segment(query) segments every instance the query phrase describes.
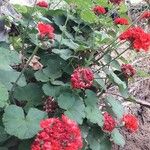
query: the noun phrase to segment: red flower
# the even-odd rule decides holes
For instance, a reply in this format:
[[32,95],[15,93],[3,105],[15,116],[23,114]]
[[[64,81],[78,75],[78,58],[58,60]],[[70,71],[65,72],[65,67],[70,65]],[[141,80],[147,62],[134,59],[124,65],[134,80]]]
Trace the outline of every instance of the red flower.
[[39,5],[37,6],[47,8],[49,7],[49,5],[46,1],[42,0],[44,1],[40,1],[35,5]]
[[150,19],[150,11],[145,11],[141,17],[141,19]]
[[110,0],[110,2],[114,4],[118,4],[118,5],[124,0]]
[[122,64],[121,69],[122,73],[124,74],[126,78],[132,77],[136,74],[136,70],[134,69],[132,65],[128,64]]
[[92,70],[89,68],[82,68],[78,67],[80,68],[75,69],[72,75],[71,76],[71,83],[73,88],[81,89],[84,88],[88,88],[92,86],[94,77]]
[[116,124],[115,120],[113,119],[111,115],[109,115],[106,111],[104,114],[104,121],[103,130],[110,132],[113,132],[111,131],[115,128]]
[[114,22],[116,23],[114,24],[126,25],[130,24],[129,23],[127,19],[125,18],[115,18]]
[[44,38],[46,35],[49,39],[53,39],[54,37],[54,29],[52,25],[43,23],[44,22],[39,22],[37,26],[39,32],[39,36],[42,38]]
[[125,124],[125,127],[131,132],[136,132],[138,129],[138,120],[135,116],[131,114],[127,114],[126,116],[125,114],[122,120]]
[[149,33],[145,33],[142,28],[138,27],[131,27],[133,28],[129,28],[128,30],[121,34],[119,38],[121,39],[119,40],[127,40],[131,42],[133,47],[138,52],[142,50],[147,51],[150,49],[150,35]]
[[93,11],[98,15],[107,13],[106,12],[106,11],[104,7],[100,6],[95,6],[93,9]]
[[31,150],[80,150],[82,147],[82,141],[81,134],[80,130],[78,126],[75,122],[71,120],[67,117],[63,115],[62,118],[63,119],[56,118],[52,118],[44,120],[42,120],[40,125],[42,129],[37,135],[37,136],[31,147]]

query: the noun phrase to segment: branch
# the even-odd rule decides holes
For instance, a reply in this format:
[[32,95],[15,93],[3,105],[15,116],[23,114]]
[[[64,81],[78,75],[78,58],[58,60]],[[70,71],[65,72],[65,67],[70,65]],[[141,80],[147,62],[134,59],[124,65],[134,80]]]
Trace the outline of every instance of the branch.
[[[102,56],[95,60],[98,61],[112,49],[107,49],[114,44],[119,38],[119,36],[115,38],[114,41],[113,41],[103,49],[103,51],[106,50],[103,54]],[[138,18],[137,16],[137,20],[136,18],[131,25],[126,29],[128,29],[134,25],[134,24],[138,22],[144,13],[144,11]],[[121,45],[125,43],[127,41],[125,41],[121,43]],[[121,41],[119,41],[115,44],[117,44]],[[98,53],[98,55],[96,57],[100,55]],[[147,10],[146,8],[145,11]]]
[[109,94],[117,96],[122,98],[127,101],[139,104],[145,107],[150,108],[150,103],[146,101],[137,99],[130,98],[126,98],[118,94],[108,92],[105,94]]
[[[10,96],[13,100],[12,94],[13,96],[13,92],[16,87],[17,84],[23,74],[27,68],[32,59],[37,52],[39,48],[40,47],[36,46],[32,54],[27,62],[21,72],[16,80],[13,85],[10,91]],[[15,103],[14,99],[13,101],[14,105]]]
[[137,100],[136,98],[135,103],[139,104],[148,108],[150,108],[150,103],[146,101],[140,100],[139,99]]

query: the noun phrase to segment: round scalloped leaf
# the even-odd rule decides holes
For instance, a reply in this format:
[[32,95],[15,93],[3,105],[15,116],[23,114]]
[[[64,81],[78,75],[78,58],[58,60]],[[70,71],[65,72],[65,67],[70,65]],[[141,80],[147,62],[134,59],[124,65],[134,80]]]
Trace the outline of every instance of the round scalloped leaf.
[[8,91],[7,90],[5,86],[1,83],[0,84],[0,108],[5,107],[7,105],[7,101],[9,97]]
[[25,116],[24,112],[22,108],[15,105],[9,105],[5,110],[5,112],[3,116],[3,122],[6,132],[11,135],[18,137],[20,139],[28,139],[33,137],[39,132],[40,128],[39,124],[40,122],[40,120],[44,119],[46,117],[46,113],[34,108],[31,108],[26,116]]

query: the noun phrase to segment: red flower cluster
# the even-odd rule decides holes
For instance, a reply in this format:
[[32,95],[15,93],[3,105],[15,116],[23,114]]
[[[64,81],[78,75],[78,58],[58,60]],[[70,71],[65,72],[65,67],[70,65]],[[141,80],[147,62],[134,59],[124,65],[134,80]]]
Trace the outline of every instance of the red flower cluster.
[[48,113],[54,113],[55,111],[58,106],[57,102],[55,101],[53,97],[49,96],[44,103],[43,109]]
[[42,38],[44,38],[46,35],[49,39],[53,39],[54,37],[54,29],[52,25],[43,23],[44,22],[39,22],[37,26],[39,32],[39,36]]
[[94,13],[98,15],[103,14],[107,13],[106,12],[105,8],[101,6],[95,6],[93,9]]
[[141,17],[141,19],[150,19],[150,11],[145,11]]
[[128,30],[121,34],[119,38],[121,39],[119,40],[127,40],[131,42],[133,47],[134,48],[135,48],[137,52],[142,51],[140,50],[148,51],[150,48],[150,35],[149,33],[145,33],[142,28],[138,27],[131,27],[133,28],[129,28]]
[[91,69],[89,68],[82,68],[78,67],[80,68],[75,69],[72,75],[71,76],[71,81],[72,87],[77,89],[88,88],[92,86],[94,78],[94,75]]
[[75,122],[71,120],[67,117],[63,115],[62,118],[63,119],[56,118],[52,118],[44,120],[41,121],[40,125],[42,129],[37,135],[37,136],[31,147],[31,150],[80,150],[82,147],[82,141],[81,134],[80,130],[78,126]]
[[40,1],[35,5],[39,5],[37,6],[47,8],[49,7],[49,5],[46,1],[42,0],[44,1]]
[[138,120],[134,115],[130,114],[127,114],[126,116],[125,114],[122,120],[125,124],[125,127],[131,132],[136,132],[138,129],[138,123],[139,125]]
[[132,77],[136,74],[136,70],[134,69],[132,65],[128,64],[122,64],[121,69],[122,73],[124,74],[126,78]]
[[114,23],[117,24],[124,25],[128,25],[129,23],[127,19],[125,18],[115,18]]
[[106,112],[104,114],[104,121],[103,130],[110,132],[112,132],[113,128],[114,129],[116,125],[116,123],[112,116],[110,115]]
[[124,0],[110,0],[110,2],[114,4],[118,4],[118,5]]

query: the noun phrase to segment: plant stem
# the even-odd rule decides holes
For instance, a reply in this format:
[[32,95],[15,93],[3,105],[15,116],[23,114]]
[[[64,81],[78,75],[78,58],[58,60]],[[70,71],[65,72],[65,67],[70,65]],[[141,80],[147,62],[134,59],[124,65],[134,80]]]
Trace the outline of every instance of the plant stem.
[[131,48],[129,47],[122,52],[116,57],[114,58],[110,61],[97,70],[96,73],[98,72],[105,67],[118,58],[123,54],[129,49]]
[[68,18],[68,14],[64,25],[63,28],[60,41],[59,45],[59,49],[60,51],[62,41],[63,39],[65,29],[66,31],[66,26],[68,22],[69,16]]
[[[105,50],[108,49],[104,54],[99,58],[95,61],[98,61],[112,49],[109,49],[108,48],[113,44],[119,39],[119,35],[118,37],[115,37],[117,38],[113,41],[102,50],[104,51]],[[138,17],[138,18],[134,20],[134,21],[127,29],[127,30],[131,27],[136,23],[137,23],[143,14],[144,12]],[[125,43],[127,41],[123,41],[125,42],[121,43],[121,45]],[[115,44],[117,44],[121,41],[119,41]],[[98,53],[97,57],[99,55]],[[145,10],[147,10],[146,8]]]
[[63,0],[61,0],[51,9],[55,9],[62,1]]
[[[27,35],[28,28],[30,24],[30,20],[31,21],[29,18],[27,25],[25,29],[25,31],[22,37],[22,46],[21,53],[24,57],[24,49],[25,45],[24,47],[25,42],[25,38]],[[37,0],[35,0],[32,11],[31,12],[31,16],[34,11],[36,6]]]
[[117,96],[122,98],[127,101],[139,104],[148,108],[150,108],[150,103],[142,100],[139,100],[131,98],[126,98],[118,94],[112,93],[108,93],[108,92],[105,94],[109,94]]
[[10,91],[10,95],[12,99],[14,104],[15,104],[15,101],[13,97],[13,93],[15,89],[18,82],[23,74],[27,68],[32,59],[37,52],[39,48],[40,47],[36,46],[32,54],[27,62],[20,73],[20,74],[14,83]]

